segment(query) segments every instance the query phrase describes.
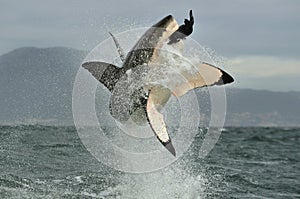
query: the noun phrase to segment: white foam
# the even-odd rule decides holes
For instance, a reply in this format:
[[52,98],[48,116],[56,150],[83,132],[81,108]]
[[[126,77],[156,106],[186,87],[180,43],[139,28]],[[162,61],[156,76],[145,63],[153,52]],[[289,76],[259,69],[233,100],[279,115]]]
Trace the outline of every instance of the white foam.
[[172,166],[162,170],[150,173],[138,174],[127,174],[121,179],[121,183],[115,187],[112,187],[105,191],[105,193],[101,193],[102,197],[103,195],[109,196],[118,193],[119,198],[138,198],[140,199],[145,198],[149,199],[166,198],[204,198],[206,195],[205,191],[208,181],[205,177],[205,175],[194,175],[184,169],[180,168],[177,164],[176,167]]

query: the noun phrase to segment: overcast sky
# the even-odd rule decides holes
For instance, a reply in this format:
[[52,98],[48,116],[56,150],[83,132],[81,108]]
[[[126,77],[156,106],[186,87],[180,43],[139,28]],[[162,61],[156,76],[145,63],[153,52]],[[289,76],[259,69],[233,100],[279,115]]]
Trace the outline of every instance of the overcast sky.
[[152,24],[168,14],[172,14],[181,24],[189,9],[193,9],[195,18],[195,25],[192,37],[201,44],[210,47],[219,54],[228,58],[225,69],[236,78],[235,87],[276,90],[281,91],[296,90],[300,91],[300,85],[298,81],[300,77],[300,0],[226,0],[222,1],[212,0],[208,1],[200,0],[187,1],[159,0],[143,1],[139,0],[77,1],[69,1],[53,0],[49,1],[35,0],[20,1],[16,0],[0,0],[0,55],[19,47],[30,46],[40,47],[65,46],[80,49],[90,50],[108,36],[108,30],[117,33],[135,27],[143,27]]

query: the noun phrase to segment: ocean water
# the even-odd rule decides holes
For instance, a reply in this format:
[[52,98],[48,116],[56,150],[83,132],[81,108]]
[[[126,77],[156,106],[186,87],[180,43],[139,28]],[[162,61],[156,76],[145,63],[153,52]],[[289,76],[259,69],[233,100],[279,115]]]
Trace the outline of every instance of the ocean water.
[[178,160],[166,168],[153,172],[141,174],[133,174],[117,171],[104,165],[96,160],[83,146],[74,127],[58,127],[30,125],[26,126],[0,126],[0,198],[143,198],[300,198],[300,128],[228,128],[223,131],[218,142],[210,154],[204,160],[198,157],[202,136],[197,136],[189,150]]

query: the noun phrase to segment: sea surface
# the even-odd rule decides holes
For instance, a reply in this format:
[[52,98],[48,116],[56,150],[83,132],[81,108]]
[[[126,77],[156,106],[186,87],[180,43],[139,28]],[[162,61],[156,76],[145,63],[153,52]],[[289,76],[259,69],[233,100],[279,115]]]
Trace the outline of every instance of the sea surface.
[[74,127],[61,127],[30,125],[20,126],[0,126],[0,198],[139,198],[241,198],[300,198],[300,128],[225,128],[218,142],[209,155],[205,159],[198,157],[202,136],[197,136],[188,151],[174,163],[163,169],[151,173],[134,174],[118,171],[108,167],[95,159],[82,144]]

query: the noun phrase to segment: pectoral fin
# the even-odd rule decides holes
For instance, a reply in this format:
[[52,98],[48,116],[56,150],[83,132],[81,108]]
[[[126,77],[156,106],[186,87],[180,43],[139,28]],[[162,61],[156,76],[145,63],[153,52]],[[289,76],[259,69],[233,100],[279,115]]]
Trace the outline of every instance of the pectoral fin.
[[86,62],[82,64],[82,67],[88,70],[94,77],[96,79],[102,83],[105,86],[112,92],[113,89],[115,85],[119,78],[120,74],[119,75],[120,68],[112,64],[107,63],[103,62],[91,61],[93,62]]
[[163,87],[157,86],[151,89],[148,96],[147,104],[146,108],[147,116],[149,123],[157,138],[164,146],[171,153],[175,156],[176,156],[175,148],[174,148],[170,138],[167,131],[166,124],[165,124],[163,115],[158,111],[159,108],[164,105],[165,102],[169,99],[170,95],[170,91]]
[[176,86],[173,92],[173,94],[177,97],[179,97],[183,95],[192,89],[197,88],[216,85],[222,85],[230,83],[232,83],[234,80],[229,74],[219,68],[207,63],[203,63],[196,65],[195,72],[187,71],[181,72],[181,74],[186,80],[186,81],[177,85]]

